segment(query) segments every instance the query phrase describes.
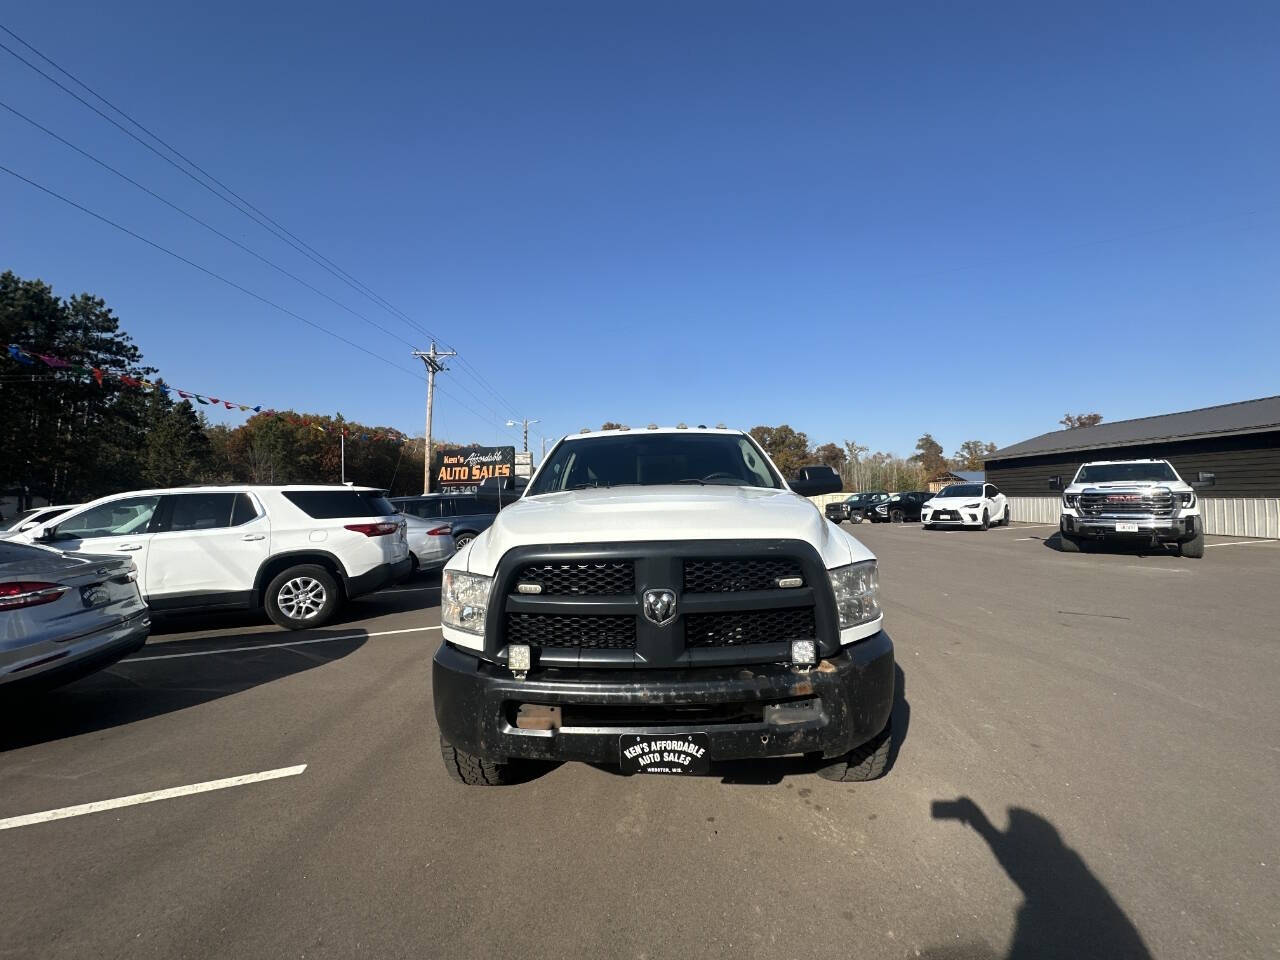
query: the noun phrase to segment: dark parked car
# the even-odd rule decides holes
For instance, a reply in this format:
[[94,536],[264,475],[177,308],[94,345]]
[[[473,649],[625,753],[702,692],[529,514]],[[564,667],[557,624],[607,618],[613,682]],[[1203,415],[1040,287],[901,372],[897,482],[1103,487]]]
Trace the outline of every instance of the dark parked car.
[[872,519],[876,522],[919,522],[921,518],[921,509],[923,504],[935,495],[928,491],[907,491],[891,495],[887,501],[880,502],[875,508],[875,515]]
[[876,505],[889,499],[889,494],[883,491],[858,492],[842,501],[826,505],[826,517],[836,523],[848,520],[856,523],[869,519],[875,521],[874,509]]
[[143,646],[150,631],[150,618],[136,583],[136,571],[131,557],[67,553],[50,548],[7,541],[0,545],[0,690],[50,686],[69,681],[106,666]]
[[413,515],[429,521],[439,521],[452,527],[455,546],[460,550],[480,533],[491,525],[500,506],[496,499],[472,494],[444,494],[392,498],[391,503],[402,513]]

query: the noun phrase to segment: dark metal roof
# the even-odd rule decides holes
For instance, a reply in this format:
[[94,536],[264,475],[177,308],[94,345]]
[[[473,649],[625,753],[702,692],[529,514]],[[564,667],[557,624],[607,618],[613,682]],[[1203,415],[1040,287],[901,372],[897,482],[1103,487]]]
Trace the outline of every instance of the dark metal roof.
[[987,462],[1010,458],[1218,436],[1280,430],[1280,395],[1259,399],[1157,416],[1102,423],[1095,426],[1054,431],[1005,447],[986,457]]

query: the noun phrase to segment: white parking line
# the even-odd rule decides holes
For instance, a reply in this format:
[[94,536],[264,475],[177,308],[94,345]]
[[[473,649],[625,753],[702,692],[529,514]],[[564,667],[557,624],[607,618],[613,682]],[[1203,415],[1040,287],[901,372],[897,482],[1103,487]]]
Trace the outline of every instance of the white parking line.
[[1245,541],[1234,541],[1222,543],[1216,543],[1206,544],[1206,547],[1216,547],[1238,545],[1245,545],[1274,544],[1280,542],[1275,540],[1249,540]]
[[439,625],[421,627],[353,634],[294,641],[202,651],[129,658],[119,662],[129,663],[192,657],[239,652],[248,652],[269,649],[364,638],[436,630],[441,629]]
[[1012,526],[1004,528],[992,528],[995,529],[1004,529],[1016,532],[1020,530],[1042,527],[1055,527],[1059,525],[1055,523],[1043,523],[1039,524],[1023,523],[1019,523],[1018,527]]
[[8,829],[162,800],[299,775],[308,767],[305,763],[300,765],[137,794],[128,796],[49,810],[0,820],[0,830]]

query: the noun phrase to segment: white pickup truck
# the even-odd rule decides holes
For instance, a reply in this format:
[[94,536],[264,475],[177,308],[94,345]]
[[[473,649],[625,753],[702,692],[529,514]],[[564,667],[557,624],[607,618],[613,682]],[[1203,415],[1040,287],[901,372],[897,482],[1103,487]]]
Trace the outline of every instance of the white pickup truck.
[[500,784],[519,778],[520,760],[574,760],[615,765],[630,773],[698,773],[715,760],[806,754],[828,780],[868,780],[885,772],[891,745],[890,719],[895,683],[893,645],[882,627],[876,559],[857,539],[824,518],[807,496],[839,491],[840,479],[829,467],[806,467],[789,484],[749,434],[727,429],[656,428],[592,432],[564,438],[552,449],[520,498],[449,562],[442,577],[442,641],[433,663],[434,705],[447,772],[465,784]]
[[1183,557],[1201,558],[1204,552],[1204,525],[1195,488],[1214,485],[1215,475],[1201,472],[1194,483],[1185,482],[1167,460],[1144,459],[1119,461],[1100,461],[1083,464],[1065,489],[1061,477],[1050,478],[1049,488],[1062,491],[1060,538],[1062,552],[1079,552],[1082,543],[1110,540],[1146,541],[1152,544],[1174,543]]

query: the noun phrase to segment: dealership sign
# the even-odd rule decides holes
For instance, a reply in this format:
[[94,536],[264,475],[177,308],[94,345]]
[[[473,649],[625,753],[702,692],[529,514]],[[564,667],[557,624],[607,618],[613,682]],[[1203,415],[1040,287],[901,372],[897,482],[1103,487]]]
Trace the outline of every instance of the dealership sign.
[[515,446],[487,447],[472,446],[464,448],[435,451],[432,460],[432,474],[436,488],[473,488],[489,478],[508,478],[514,476]]

